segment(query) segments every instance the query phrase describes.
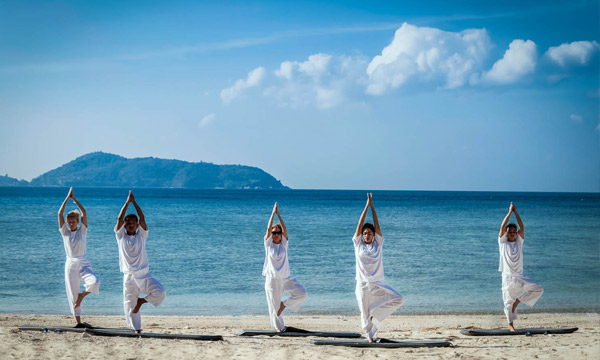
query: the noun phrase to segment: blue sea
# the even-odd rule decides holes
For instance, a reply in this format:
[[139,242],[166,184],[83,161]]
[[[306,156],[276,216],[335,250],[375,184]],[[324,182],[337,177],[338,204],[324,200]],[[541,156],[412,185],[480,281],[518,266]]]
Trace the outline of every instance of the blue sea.
[[[359,314],[354,293],[355,260],[351,239],[366,201],[366,191],[294,190],[277,191],[221,190],[134,189],[134,194],[144,213],[150,231],[147,246],[150,270],[167,290],[167,297],[159,308],[145,307],[143,313],[157,315],[187,314],[208,315],[267,315],[262,268],[264,257],[263,238],[273,204],[277,200],[289,234],[289,256],[292,275],[302,283],[310,294],[299,312],[305,314]],[[555,193],[374,191],[373,198],[385,239],[384,252],[385,282],[404,296],[405,304],[397,313],[502,313],[501,275],[498,271],[498,229],[511,201],[517,206],[525,225],[524,273],[544,286],[546,291],[534,309],[558,311],[600,311],[600,193]],[[21,313],[69,314],[64,285],[64,250],[57,223],[57,212],[67,192],[66,188],[5,188],[0,189],[0,312]],[[100,295],[90,294],[84,302],[83,314],[122,314],[122,276],[119,272],[117,245],[113,230],[119,211],[126,199],[128,189],[81,188],[74,191],[88,212],[87,254],[101,283]],[[66,211],[76,207],[71,201]]]

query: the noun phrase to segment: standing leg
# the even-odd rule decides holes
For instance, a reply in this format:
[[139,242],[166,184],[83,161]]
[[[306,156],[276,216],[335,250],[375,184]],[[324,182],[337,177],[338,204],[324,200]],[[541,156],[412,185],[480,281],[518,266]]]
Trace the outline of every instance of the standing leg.
[[366,337],[371,343],[377,330],[377,328],[372,321],[372,316],[370,312],[370,308],[371,300],[369,289],[369,283],[357,281],[356,286],[355,292],[360,312],[361,312],[361,328],[366,332]]
[[127,325],[136,331],[141,331],[141,318],[139,313],[133,313],[133,309],[135,308],[140,291],[138,287],[132,274],[124,274],[123,287],[124,308],[124,312]]
[[[283,304],[283,308],[287,308],[296,313],[300,307],[307,296],[307,292],[301,284],[294,278],[289,277],[283,281],[283,292],[290,292],[290,297],[281,304]],[[279,311],[278,315],[281,313]]]
[[77,262],[69,259],[67,259],[65,263],[65,280],[66,292],[70,310],[75,319],[78,325],[81,321],[80,319],[81,311],[81,307],[75,307],[76,301],[78,297],[80,284],[79,271]]
[[282,304],[281,299],[283,292],[283,279],[278,279],[272,278],[267,276],[265,279],[265,289],[271,325],[278,331],[283,331],[285,327],[283,319],[280,315],[277,315],[277,313],[280,308]]
[[511,331],[515,331],[513,324],[517,317],[517,313],[516,306],[513,308],[517,299],[515,293],[518,289],[519,285],[515,278],[509,275],[503,274],[502,277],[502,294],[504,306],[504,311]]

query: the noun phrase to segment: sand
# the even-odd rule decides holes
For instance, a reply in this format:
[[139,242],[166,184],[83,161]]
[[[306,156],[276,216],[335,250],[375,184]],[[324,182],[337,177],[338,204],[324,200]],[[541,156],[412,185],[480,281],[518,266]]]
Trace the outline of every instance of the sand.
[[[20,324],[43,325],[73,325],[73,319],[63,315],[26,315],[0,314],[0,359],[16,358],[21,359],[182,359],[190,358],[211,359],[219,358],[232,359],[357,359],[365,357],[384,359],[482,359],[517,359],[528,358],[551,359],[600,359],[600,318],[598,313],[534,313],[522,314],[515,324],[519,327],[580,327],[576,333],[564,335],[504,336],[494,337],[471,337],[460,334],[460,330],[471,327],[482,328],[506,327],[505,317],[498,315],[393,315],[381,325],[377,336],[398,339],[411,339],[450,340],[454,346],[447,348],[366,349],[313,345],[308,342],[310,338],[297,338],[239,337],[234,335],[241,329],[270,329],[267,316],[143,316],[143,325],[146,332],[223,335],[225,341],[211,342],[187,340],[174,340],[103,337],[77,333],[46,333],[34,331],[19,331],[15,328]],[[358,316],[331,316],[286,316],[286,324],[311,330],[360,332]],[[115,327],[124,327],[124,318],[116,316],[85,316],[83,320],[98,326]]]

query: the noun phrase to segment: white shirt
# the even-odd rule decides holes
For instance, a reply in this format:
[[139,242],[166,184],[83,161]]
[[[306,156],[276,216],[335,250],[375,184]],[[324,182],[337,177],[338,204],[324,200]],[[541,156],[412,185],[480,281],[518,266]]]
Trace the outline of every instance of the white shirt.
[[145,243],[148,235],[148,231],[139,226],[136,235],[128,235],[125,229],[125,226],[123,226],[115,232],[119,250],[119,261],[120,271],[127,274],[137,274],[147,272],[149,266],[146,252]]
[[82,257],[86,255],[86,242],[87,228],[85,225],[81,224],[78,230],[74,231],[71,231],[66,222],[62,226],[59,230],[63,239],[66,256],[71,258],[74,257]]
[[281,235],[281,242],[278,244],[273,243],[272,235],[264,239],[265,253],[265,258],[262,275],[274,278],[283,279],[290,277],[290,269],[287,254],[288,240],[285,236]]
[[523,257],[522,248],[524,239],[518,233],[515,242],[508,242],[506,232],[503,236],[498,238],[499,250],[500,257],[499,258],[499,269],[503,274],[507,274],[515,276],[523,276]]
[[384,238],[378,234],[374,234],[373,240],[370,244],[366,244],[362,235],[354,237],[353,240],[355,250],[356,266],[356,280],[364,282],[374,282],[383,281],[384,277],[384,271],[382,259],[382,250]]

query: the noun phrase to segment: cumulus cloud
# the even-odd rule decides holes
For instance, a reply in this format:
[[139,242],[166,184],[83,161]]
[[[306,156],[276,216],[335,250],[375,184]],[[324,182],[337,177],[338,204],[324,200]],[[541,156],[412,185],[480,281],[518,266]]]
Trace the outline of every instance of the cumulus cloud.
[[215,121],[216,120],[216,116],[214,113],[210,113],[202,118],[198,124],[200,128],[203,128],[209,125]]
[[490,83],[503,84],[511,84],[520,80],[525,76],[534,72],[537,62],[538,53],[537,52],[537,46],[533,41],[516,39],[511,42],[508,49],[505,53],[502,59],[495,62],[491,70],[483,75],[483,80]]
[[224,103],[228,103],[232,101],[237,97],[245,90],[253,87],[257,87],[262,81],[265,76],[266,72],[264,67],[260,66],[249,72],[246,79],[240,79],[236,81],[232,87],[228,88],[222,90],[220,94],[221,98]]
[[383,49],[381,55],[375,56],[369,64],[366,70],[369,80],[366,92],[373,95],[380,95],[391,89],[401,87],[410,81],[430,83],[437,87],[449,89],[455,88],[465,85],[473,74],[480,71],[492,45],[485,29],[469,29],[459,32],[446,32],[436,28],[420,27],[405,23],[397,30],[391,43]]
[[564,43],[559,46],[549,48],[544,55],[549,60],[563,67],[570,65],[576,65],[583,66],[588,64],[592,58],[600,49],[600,45],[595,41],[576,41],[569,43]]
[[583,117],[581,115],[577,114],[572,114],[571,113],[570,118],[573,122],[580,123],[584,122],[583,121]]

